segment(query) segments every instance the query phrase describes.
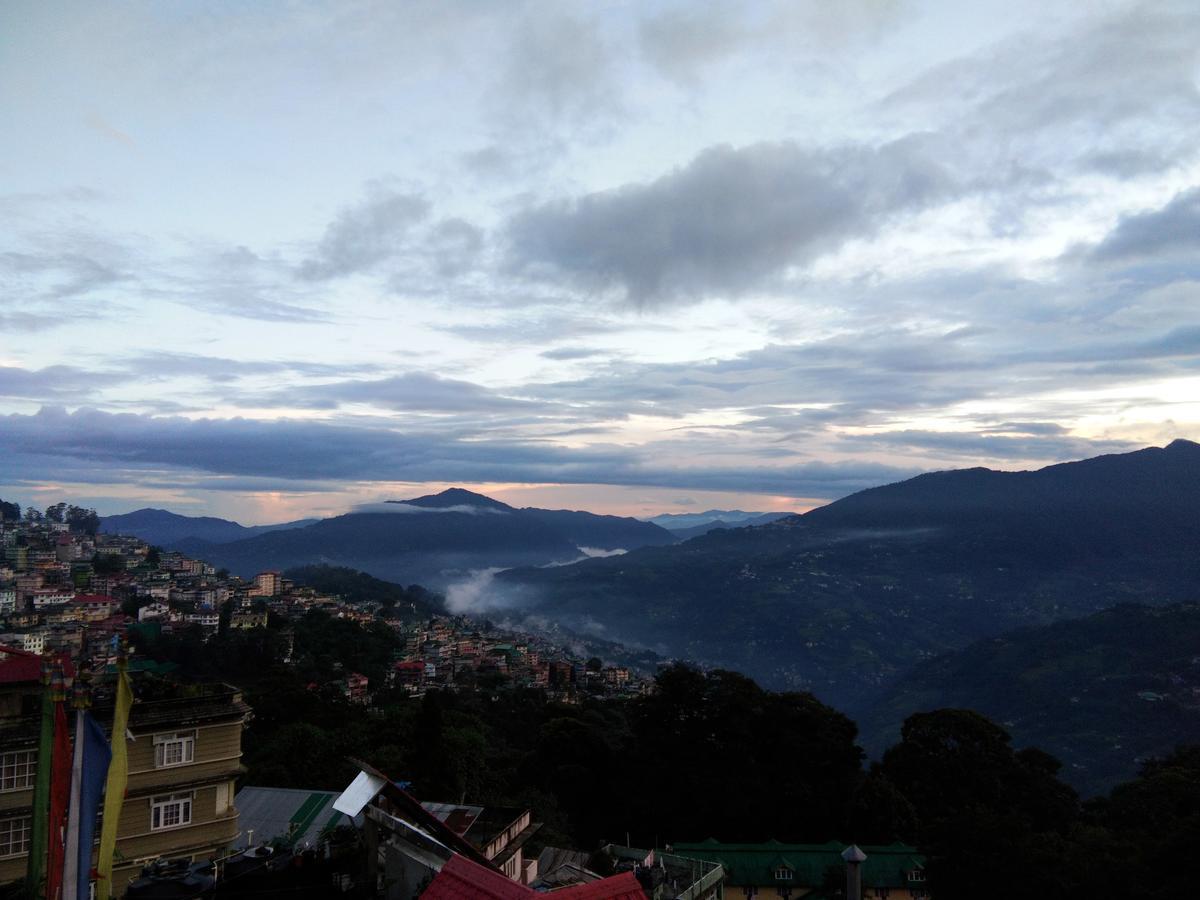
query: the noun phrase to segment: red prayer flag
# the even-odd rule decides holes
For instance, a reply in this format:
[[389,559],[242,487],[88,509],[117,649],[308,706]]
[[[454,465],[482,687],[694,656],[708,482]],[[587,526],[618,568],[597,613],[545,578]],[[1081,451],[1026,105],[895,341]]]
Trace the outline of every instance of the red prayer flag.
[[60,700],[55,705],[54,735],[52,757],[48,845],[49,849],[46,884],[46,900],[61,900],[65,847],[65,830],[70,791],[72,763],[72,746],[65,704]]

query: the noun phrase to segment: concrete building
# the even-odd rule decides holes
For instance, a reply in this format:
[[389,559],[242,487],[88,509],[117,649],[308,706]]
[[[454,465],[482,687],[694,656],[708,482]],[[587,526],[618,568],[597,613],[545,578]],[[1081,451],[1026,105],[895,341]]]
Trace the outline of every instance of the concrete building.
[[[145,864],[161,856],[202,860],[218,856],[231,846],[239,832],[238,813],[234,803],[234,783],[241,770],[241,735],[249,711],[238,690],[226,684],[193,685],[182,691],[157,681],[152,692],[135,682],[136,701],[130,719],[127,746],[129,773],[127,792],[119,824],[114,886],[118,895]],[[32,654],[0,653],[0,885],[22,879],[26,871],[34,780],[37,769],[38,710],[41,702],[41,660]],[[103,679],[97,679],[93,714],[103,726],[111,722],[112,710]]]

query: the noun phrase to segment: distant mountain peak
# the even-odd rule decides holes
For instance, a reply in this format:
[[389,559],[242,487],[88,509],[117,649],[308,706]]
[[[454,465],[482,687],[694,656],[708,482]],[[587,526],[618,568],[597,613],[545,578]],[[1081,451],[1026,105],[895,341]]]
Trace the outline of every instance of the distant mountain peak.
[[1195,452],[1200,450],[1200,443],[1181,438],[1177,438],[1169,443],[1165,449],[1168,451],[1178,452],[1182,451],[1189,452]]
[[447,489],[439,493],[406,500],[387,502],[432,508],[442,508],[462,506],[509,511],[514,508],[493,498],[461,488],[456,487]]

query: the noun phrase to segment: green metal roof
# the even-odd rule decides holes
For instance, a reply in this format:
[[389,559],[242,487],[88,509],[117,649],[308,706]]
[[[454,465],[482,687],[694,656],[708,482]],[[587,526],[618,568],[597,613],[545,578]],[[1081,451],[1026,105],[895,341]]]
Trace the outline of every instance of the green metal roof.
[[[841,855],[847,844],[833,841],[823,844],[784,844],[773,840],[758,844],[727,844],[712,839],[699,843],[674,844],[671,850],[676,855],[719,863],[725,868],[729,885],[784,885],[818,887],[824,882],[827,871],[832,868],[844,873],[846,864]],[[864,887],[903,887],[909,884],[907,872],[925,867],[925,859],[913,847],[897,843],[887,846],[859,846],[868,858],[862,865]],[[789,881],[776,880],[775,873],[783,865],[792,871],[793,877]]]

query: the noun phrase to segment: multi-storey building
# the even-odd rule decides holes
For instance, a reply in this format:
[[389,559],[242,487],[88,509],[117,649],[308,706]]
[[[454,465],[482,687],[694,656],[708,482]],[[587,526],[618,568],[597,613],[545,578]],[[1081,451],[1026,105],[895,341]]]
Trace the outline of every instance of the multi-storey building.
[[282,583],[282,577],[280,573],[275,571],[268,571],[254,575],[254,587],[250,593],[254,596],[272,597],[281,593]]
[[[119,822],[114,887],[118,897],[144,864],[160,857],[206,859],[218,856],[231,846],[239,832],[233,785],[241,771],[241,737],[248,710],[239,690],[224,684],[178,687],[159,681],[135,685],[136,700],[130,717],[127,747],[129,773],[126,797]],[[26,872],[34,778],[37,770],[37,733],[40,698],[40,659],[26,654],[0,656],[0,883],[18,881]],[[112,721],[111,697],[106,699],[101,681],[93,714],[105,727]]]

